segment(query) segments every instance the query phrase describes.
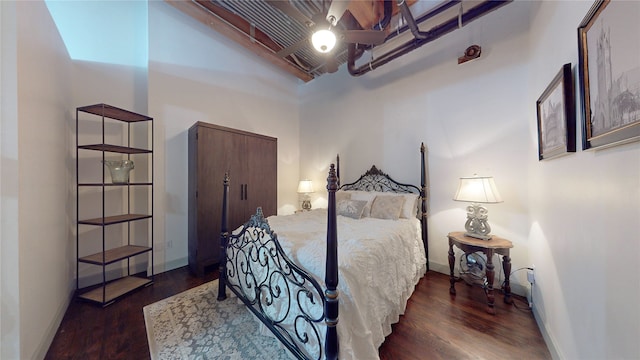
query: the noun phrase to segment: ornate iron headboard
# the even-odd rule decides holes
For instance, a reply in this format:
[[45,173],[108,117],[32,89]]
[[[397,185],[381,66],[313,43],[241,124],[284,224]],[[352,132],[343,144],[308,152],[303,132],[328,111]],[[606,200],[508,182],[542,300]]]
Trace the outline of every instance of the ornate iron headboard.
[[415,185],[398,183],[387,174],[378,169],[374,164],[370,169],[366,172],[355,182],[340,186],[340,190],[352,190],[369,191],[386,192],[407,193],[411,193],[415,192],[419,194],[421,193],[421,189]]
[[[427,210],[428,190],[426,185],[427,179],[427,174],[425,157],[426,155],[426,148],[423,142],[420,147],[421,157],[421,162],[420,166],[421,176],[421,183],[420,187],[413,185],[400,183],[394,180],[387,174],[381,171],[374,165],[355,182],[339,186],[339,190],[351,190],[372,191],[410,193],[417,192],[420,196],[420,208],[419,219],[421,223],[421,234],[425,249],[427,271],[429,271],[428,235]],[[340,159],[338,154],[337,159],[337,176],[339,185],[340,173]]]

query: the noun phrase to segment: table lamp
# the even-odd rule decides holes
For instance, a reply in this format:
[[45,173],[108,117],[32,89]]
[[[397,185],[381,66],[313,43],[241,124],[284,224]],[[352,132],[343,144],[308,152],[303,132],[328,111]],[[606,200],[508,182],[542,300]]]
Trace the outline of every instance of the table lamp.
[[490,233],[491,229],[488,223],[488,211],[485,207],[480,205],[480,203],[496,203],[503,202],[497,190],[493,177],[474,176],[472,177],[461,177],[459,184],[454,200],[457,201],[471,202],[472,204],[467,207],[467,220],[465,224],[466,236],[487,240],[491,239]]
[[299,194],[303,194],[303,196],[302,209],[306,211],[311,210],[311,205],[310,198],[309,194],[314,192],[312,182],[311,180],[301,180],[298,187],[297,191]]

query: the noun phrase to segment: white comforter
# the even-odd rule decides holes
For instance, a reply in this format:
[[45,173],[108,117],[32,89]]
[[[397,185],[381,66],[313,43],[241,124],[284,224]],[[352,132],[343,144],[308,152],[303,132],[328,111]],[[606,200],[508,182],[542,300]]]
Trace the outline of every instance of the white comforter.
[[[339,302],[339,314],[338,333],[341,359],[379,359],[378,349],[387,335],[391,333],[391,324],[398,321],[416,284],[426,271],[426,262],[419,221],[415,219],[385,220],[371,218],[353,219],[338,215]],[[326,248],[326,209],[318,209],[293,215],[268,217],[268,221],[283,248],[292,260],[314,275],[324,287]]]

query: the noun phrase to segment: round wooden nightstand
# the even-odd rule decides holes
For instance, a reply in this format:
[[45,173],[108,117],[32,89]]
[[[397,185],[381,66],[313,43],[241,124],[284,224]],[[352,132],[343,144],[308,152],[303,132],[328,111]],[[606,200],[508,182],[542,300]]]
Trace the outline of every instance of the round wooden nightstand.
[[504,301],[511,304],[511,291],[509,277],[511,270],[510,250],[513,246],[512,242],[494,235],[490,240],[484,240],[471,237],[464,235],[464,232],[452,232],[447,235],[449,240],[449,248],[448,257],[450,269],[450,294],[456,295],[455,285],[456,279],[454,275],[455,257],[453,247],[455,246],[462,250],[466,254],[477,252],[483,252],[487,257],[486,269],[485,271],[487,282],[485,289],[488,307],[487,312],[491,314],[495,314],[494,303],[495,303],[494,290],[493,286],[495,275],[493,260],[493,254],[502,255],[503,265],[503,269],[505,277],[504,294]]

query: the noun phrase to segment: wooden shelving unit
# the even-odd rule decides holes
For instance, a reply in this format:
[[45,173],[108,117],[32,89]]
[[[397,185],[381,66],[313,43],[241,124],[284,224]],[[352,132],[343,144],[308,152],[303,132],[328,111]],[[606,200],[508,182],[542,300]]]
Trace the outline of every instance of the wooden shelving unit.
[[119,247],[108,250],[83,257],[79,258],[78,261],[98,265],[107,265],[117,261],[131,257],[140,254],[144,253],[150,250],[150,248],[145,246],[128,245]]
[[138,220],[149,218],[151,218],[151,215],[141,214],[124,214],[122,215],[110,216],[83,220],[79,220],[79,224],[94,225],[102,226],[109,225]]
[[104,144],[93,144],[91,145],[87,145],[79,146],[80,149],[84,149],[102,151],[114,152],[118,153],[127,154],[132,154],[151,153],[150,150],[131,148],[121,146]]
[[107,306],[118,298],[134,290],[151,284],[153,280],[132,276],[127,276],[107,283],[103,286],[87,291],[79,295],[80,298],[102,304]]
[[[77,208],[76,251],[77,256],[76,279],[77,296],[82,299],[97,303],[105,306],[113,302],[118,298],[134,290],[153,283],[153,118],[105,104],[96,104],[76,108],[76,162]],[[131,155],[147,154],[149,169],[137,169],[141,171],[148,171],[150,179],[142,181],[123,184],[109,182],[105,170],[102,170],[102,181],[80,181],[81,160],[80,151],[99,152],[104,162],[106,155],[120,154],[126,156],[126,160],[131,160]],[[102,143],[81,144],[82,135],[78,130],[82,121],[80,116],[84,113],[97,116],[102,130]],[[82,217],[81,205],[82,189],[93,189],[98,190],[102,199],[102,216],[87,218]],[[131,123],[146,122],[150,133],[150,148],[131,147]],[[147,188],[150,204],[146,213],[131,213],[131,188]],[[101,267],[102,279],[99,283],[80,288],[81,273],[80,264],[88,264]],[[125,144],[115,144],[107,143],[105,133],[105,125],[113,121],[124,124],[122,138],[126,138]],[[123,223],[126,227],[126,236],[118,242],[118,246],[110,246],[107,241],[106,227]],[[144,276],[131,276],[131,257],[148,256],[147,268],[152,270]],[[106,201],[113,196],[127,199],[123,203],[121,215],[106,215]],[[86,239],[81,239],[81,227],[101,227],[101,246]],[[147,221],[147,235],[137,239],[132,233],[131,223]],[[108,280],[107,266],[120,263],[121,273],[126,269],[127,275]],[[101,247],[100,251],[85,255],[85,248],[94,248]],[[116,194],[106,194],[108,188]]]

